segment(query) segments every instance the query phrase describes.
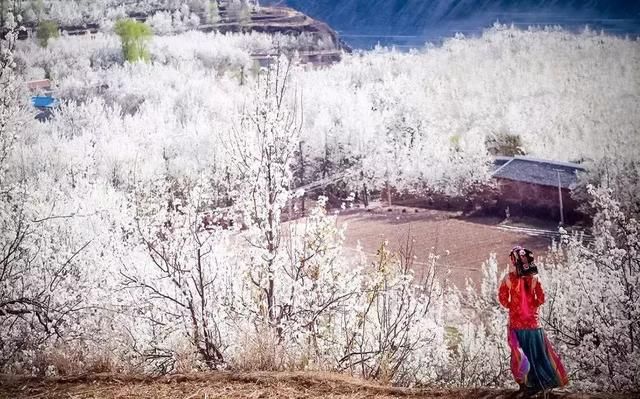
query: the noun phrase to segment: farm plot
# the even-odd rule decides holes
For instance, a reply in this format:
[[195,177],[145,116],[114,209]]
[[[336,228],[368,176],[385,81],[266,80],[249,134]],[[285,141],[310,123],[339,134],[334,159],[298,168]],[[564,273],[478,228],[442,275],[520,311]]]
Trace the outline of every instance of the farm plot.
[[338,225],[347,225],[345,246],[354,250],[359,244],[364,252],[373,260],[381,243],[387,241],[389,250],[398,251],[410,238],[415,256],[414,268],[418,276],[426,266],[431,253],[439,257],[437,264],[438,275],[444,276],[457,285],[463,284],[467,277],[474,279],[480,277],[482,265],[492,254],[496,254],[500,267],[507,267],[507,254],[514,245],[519,244],[531,249],[539,260],[545,259],[552,241],[556,236],[549,225],[545,228],[519,227],[503,224],[499,218],[486,217],[480,218],[463,218],[460,213],[396,206],[391,207],[373,207],[368,210],[360,209],[348,210],[341,213],[338,218]]

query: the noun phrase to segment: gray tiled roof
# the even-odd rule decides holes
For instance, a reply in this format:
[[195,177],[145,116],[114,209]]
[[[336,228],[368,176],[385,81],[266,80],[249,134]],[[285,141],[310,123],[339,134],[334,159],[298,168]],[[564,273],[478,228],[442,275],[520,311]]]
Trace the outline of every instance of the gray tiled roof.
[[558,172],[559,174],[561,187],[569,189],[573,187],[577,181],[577,171],[584,171],[584,168],[577,164],[552,161],[538,159],[526,157],[515,157],[498,168],[493,173],[493,177],[534,184],[557,187],[558,185]]

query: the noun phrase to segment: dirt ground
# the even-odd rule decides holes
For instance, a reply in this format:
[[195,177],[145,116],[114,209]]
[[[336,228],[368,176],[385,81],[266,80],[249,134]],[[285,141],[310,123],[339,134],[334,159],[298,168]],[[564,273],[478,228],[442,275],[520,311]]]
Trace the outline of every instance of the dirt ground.
[[444,276],[449,269],[449,279],[459,286],[469,277],[475,279],[481,276],[482,263],[489,259],[491,253],[496,253],[500,269],[507,268],[508,254],[512,247],[517,244],[523,245],[531,249],[539,260],[544,259],[551,244],[556,226],[540,221],[530,220],[525,223],[506,223],[500,218],[488,217],[464,218],[460,213],[399,206],[386,207],[373,205],[368,209],[357,209],[342,211],[338,217],[338,225],[346,224],[346,246],[355,249],[359,242],[364,252],[373,260],[380,244],[386,240],[391,250],[397,250],[407,242],[407,237],[411,237],[414,247],[416,272],[425,267],[430,252],[439,256],[438,267],[439,274]]
[[[435,389],[409,389],[378,385],[346,376],[326,373],[281,373],[266,372],[244,373],[219,372],[162,377],[158,378],[110,375],[96,375],[42,380],[34,378],[0,376],[0,398],[33,399],[119,399],[124,398],[139,399],[143,398],[166,399],[262,398],[266,399],[321,398],[335,399],[386,398],[437,398],[441,399],[492,398],[516,398],[515,391],[492,389],[439,390]],[[597,395],[561,392],[552,392],[547,398],[586,399],[622,399],[624,396]]]

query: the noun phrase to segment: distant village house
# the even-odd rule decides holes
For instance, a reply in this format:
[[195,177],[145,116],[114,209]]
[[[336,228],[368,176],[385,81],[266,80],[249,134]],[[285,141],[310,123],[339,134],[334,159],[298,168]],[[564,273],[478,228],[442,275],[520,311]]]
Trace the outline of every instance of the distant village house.
[[577,164],[537,159],[528,157],[517,156],[515,157],[498,157],[495,161],[496,168],[491,175],[498,185],[498,209],[507,210],[512,216],[532,216],[556,220],[563,223],[572,223],[584,217],[578,210],[578,204],[571,196],[571,192],[578,182],[578,173],[584,171],[583,167]]

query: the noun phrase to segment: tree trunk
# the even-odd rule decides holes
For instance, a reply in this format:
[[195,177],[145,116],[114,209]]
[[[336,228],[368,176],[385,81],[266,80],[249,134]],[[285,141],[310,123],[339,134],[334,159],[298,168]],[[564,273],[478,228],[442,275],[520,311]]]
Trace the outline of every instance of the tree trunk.
[[367,187],[365,183],[363,183],[363,202],[365,207],[368,207],[369,203],[368,195],[368,191]]
[[392,205],[391,194],[390,186],[389,181],[386,181],[385,184],[386,187],[387,201],[389,207]]

